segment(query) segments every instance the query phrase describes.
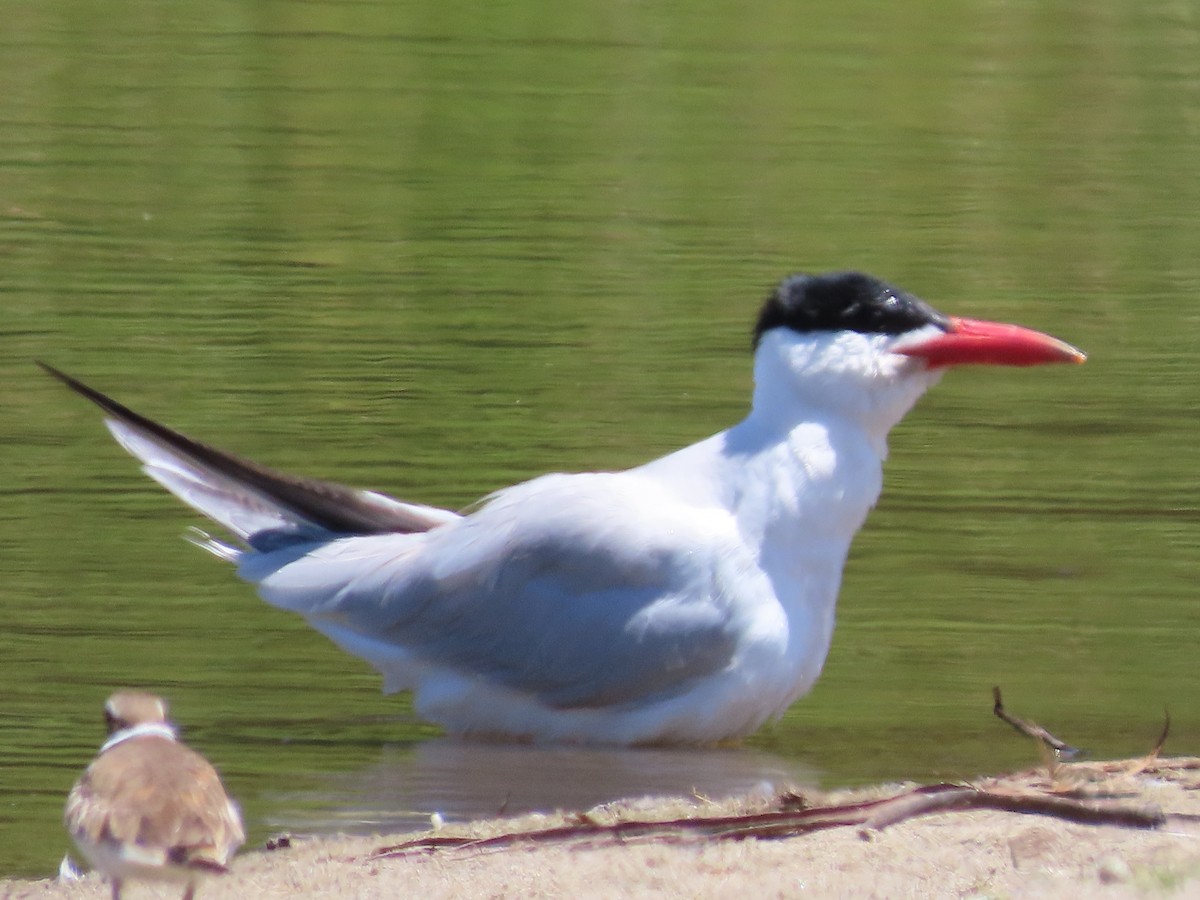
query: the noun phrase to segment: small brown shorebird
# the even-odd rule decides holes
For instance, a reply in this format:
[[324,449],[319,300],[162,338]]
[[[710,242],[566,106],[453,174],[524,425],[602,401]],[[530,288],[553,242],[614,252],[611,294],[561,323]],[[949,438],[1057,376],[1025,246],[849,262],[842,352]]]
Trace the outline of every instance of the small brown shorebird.
[[177,741],[174,729],[167,720],[167,705],[160,697],[142,692],[113,693],[104,706],[109,738],[68,795],[63,822],[88,861],[111,880],[113,900],[120,900],[122,885],[127,878],[186,882],[183,900],[193,900],[198,880],[205,874],[226,872],[229,861],[245,838],[239,810],[226,794],[217,772],[203,757]]

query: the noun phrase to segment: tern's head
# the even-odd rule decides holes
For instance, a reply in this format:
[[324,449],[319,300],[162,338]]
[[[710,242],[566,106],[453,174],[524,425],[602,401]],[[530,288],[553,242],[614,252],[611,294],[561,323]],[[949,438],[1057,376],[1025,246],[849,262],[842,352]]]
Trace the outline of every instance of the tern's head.
[[977,363],[1023,366],[1054,362],[1083,362],[1084,353],[1050,336],[1023,327],[945,315],[908,292],[861,272],[839,272],[819,275],[798,274],[783,279],[764,304],[753,335],[757,356],[755,406],[789,404],[784,398],[799,398],[805,406],[830,407],[857,417],[866,417],[887,432],[948,366]]

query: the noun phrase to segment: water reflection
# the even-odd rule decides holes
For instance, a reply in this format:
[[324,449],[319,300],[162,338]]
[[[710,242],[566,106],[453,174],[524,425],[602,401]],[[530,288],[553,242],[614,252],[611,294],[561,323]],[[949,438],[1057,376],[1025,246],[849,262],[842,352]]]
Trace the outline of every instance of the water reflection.
[[447,738],[427,741],[411,748],[386,747],[376,763],[355,772],[331,774],[315,789],[261,798],[271,810],[265,826],[299,831],[364,833],[428,827],[431,813],[438,812],[448,821],[462,821],[500,814],[515,815],[534,811],[583,810],[608,801],[632,797],[696,795],[714,799],[750,793],[769,793],[791,786],[815,783],[818,773],[803,763],[761,751],[737,747],[710,749],[649,748],[645,749],[558,747],[463,742]]

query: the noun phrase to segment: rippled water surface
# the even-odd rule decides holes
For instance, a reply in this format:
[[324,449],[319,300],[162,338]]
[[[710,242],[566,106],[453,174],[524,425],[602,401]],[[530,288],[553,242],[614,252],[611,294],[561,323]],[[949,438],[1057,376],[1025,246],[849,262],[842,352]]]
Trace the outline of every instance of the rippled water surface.
[[[1037,761],[1035,752],[991,716],[991,685],[1004,685],[1009,706],[1102,755],[1147,749],[1170,708],[1175,752],[1200,752],[1196,575],[1200,561],[1200,305],[1200,24],[1193,4],[1174,2],[839,4],[711,4],[123,3],[0,3],[0,574],[0,874],[51,874],[69,844],[58,823],[65,792],[101,740],[100,704],[113,686],[149,685],[168,695],[190,741],[217,762],[259,842],[270,831],[370,830],[424,821],[434,809],[453,817],[592,803],[643,791],[723,793],[790,781],[834,785],[884,778],[947,778]],[[884,275],[953,313],[1023,321],[1088,349],[1086,368],[952,372],[894,434],[884,497],[851,552],[832,652],[816,691],[741,747],[702,751],[591,751],[454,744],[414,717],[406,697],[381,697],[377,675],[289,616],[265,606],[221,565],[179,539],[196,518],[143,477],[106,435],[93,411],[39,373],[30,361],[42,357],[184,430],[267,463],[452,508],[542,471],[627,467],[717,431],[743,415],[749,394],[748,332],[762,295],[785,272],[854,267]]]

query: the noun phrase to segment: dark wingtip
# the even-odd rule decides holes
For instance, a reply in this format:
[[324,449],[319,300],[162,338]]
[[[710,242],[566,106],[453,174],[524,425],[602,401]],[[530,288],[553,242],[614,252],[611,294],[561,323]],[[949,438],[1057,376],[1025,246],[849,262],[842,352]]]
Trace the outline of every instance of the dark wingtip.
[[98,393],[83,383],[43,360],[35,359],[34,363],[46,373],[81,395],[93,400]]
[[45,372],[100,408],[111,418],[137,429],[162,446],[248,488],[282,509],[312,525],[331,532],[351,534],[407,533],[426,531],[433,525],[400,509],[381,506],[357,490],[335,483],[288,475],[198,441],[140,414],[45,362],[34,360]]
[[191,869],[216,874],[226,874],[229,870],[228,866],[205,854],[214,852],[215,848],[209,847],[175,846],[167,850],[167,858],[170,863]]
[[40,359],[33,361],[49,375],[62,383],[73,391],[89,400],[111,415],[154,430],[166,430],[120,403]]
[[34,359],[33,362],[48,374],[57,379],[70,384],[70,376],[68,376],[60,370],[40,359]]

